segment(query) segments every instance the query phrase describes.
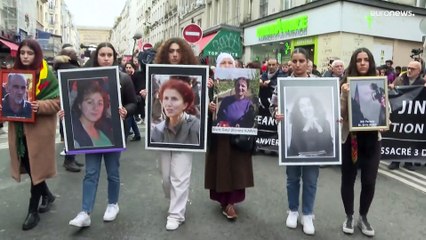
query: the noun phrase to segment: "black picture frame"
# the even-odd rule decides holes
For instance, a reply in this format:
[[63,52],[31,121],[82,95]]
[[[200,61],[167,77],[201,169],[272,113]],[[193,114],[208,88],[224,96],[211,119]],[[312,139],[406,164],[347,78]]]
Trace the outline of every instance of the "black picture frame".
[[[207,95],[208,66],[196,65],[182,65],[160,64],[148,64],[146,74],[147,83],[146,110],[146,135],[145,148],[151,150],[185,151],[190,152],[205,152],[207,148],[207,101]],[[170,79],[178,80],[190,84],[195,97],[193,107],[196,109],[185,115],[188,124],[193,124],[188,131],[188,137],[182,138],[183,140],[172,140],[174,141],[165,140],[170,138],[165,136],[163,130],[166,126],[166,120],[167,118],[160,100],[158,97],[158,93],[162,85],[171,80]]]
[[[121,99],[119,75],[119,71],[117,66],[112,67],[105,67],[83,68],[60,70],[58,72],[58,76],[60,87],[60,100],[65,114],[63,119],[65,148],[67,153],[74,154],[114,152],[126,150],[126,145],[124,131],[124,124],[117,110],[121,104]],[[84,123],[88,121],[93,123],[97,117],[95,125],[99,138],[90,137],[87,131]],[[96,98],[85,99],[87,95],[95,92],[102,94],[96,94]],[[99,118],[99,105],[103,105],[101,118]],[[85,106],[91,106],[92,109],[86,110]],[[79,97],[84,95],[84,98]]]
[[278,127],[279,143],[279,165],[341,165],[341,138],[340,111],[339,78],[278,78],[278,111],[284,115],[284,120],[280,122]]

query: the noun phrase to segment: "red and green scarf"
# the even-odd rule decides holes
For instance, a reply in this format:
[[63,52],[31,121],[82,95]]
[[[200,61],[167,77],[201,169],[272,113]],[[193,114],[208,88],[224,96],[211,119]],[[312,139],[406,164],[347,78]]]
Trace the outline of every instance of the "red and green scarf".
[[[58,80],[50,69],[46,61],[43,60],[41,69],[39,74],[39,78],[36,85],[36,100],[54,99],[59,97],[59,87]],[[25,153],[25,147],[23,139],[24,135],[23,124],[22,122],[14,122],[16,130],[17,144],[17,151],[19,157],[23,157]]]

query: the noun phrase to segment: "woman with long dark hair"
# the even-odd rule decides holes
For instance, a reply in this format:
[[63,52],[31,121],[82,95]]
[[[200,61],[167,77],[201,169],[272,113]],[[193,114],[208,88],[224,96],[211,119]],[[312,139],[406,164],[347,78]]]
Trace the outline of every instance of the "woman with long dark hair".
[[[30,39],[26,39],[19,44],[18,53],[19,55],[14,65],[14,69],[19,70],[32,70],[36,72],[36,100],[31,102],[31,107],[36,116],[34,123],[11,122],[8,125],[8,139],[11,162],[11,167],[12,177],[19,182],[22,167],[28,173],[31,179],[31,194],[27,216],[23,224],[22,229],[27,230],[34,228],[38,223],[40,219],[38,212],[42,213],[47,212],[50,208],[51,203],[55,200],[55,196],[49,191],[46,180],[56,175],[55,140],[57,118],[56,113],[60,110],[58,81],[43,58],[42,50],[37,41]],[[38,205],[41,198],[41,206]],[[3,109],[0,105],[0,111]]]
[[[119,213],[119,208],[118,204],[120,187],[120,180],[119,169],[121,152],[109,152],[107,153],[99,153],[87,154],[85,155],[86,167],[85,175],[83,181],[83,195],[81,212],[73,219],[69,223],[70,225],[78,227],[86,227],[90,226],[91,222],[90,214],[92,213],[94,207],[102,160],[104,158],[105,167],[107,172],[108,186],[108,204],[103,217],[103,221],[114,221]],[[121,118],[125,119],[127,115],[132,115],[136,109],[136,96],[132,81],[129,76],[125,73],[120,72],[119,75],[122,106],[117,109],[111,109],[111,111],[117,111]],[[98,67],[111,66],[116,64],[117,54],[112,44],[107,42],[105,42],[98,45],[94,53],[93,66]]]
[[[301,186],[300,181],[302,180],[303,184],[302,191],[302,215],[301,222],[305,234],[312,235],[315,233],[315,228],[313,223],[314,217],[314,206],[317,188],[317,183],[319,175],[319,166],[297,166],[293,165],[286,167],[288,204],[288,216],[286,220],[286,226],[289,228],[297,228],[299,213],[299,204],[300,190]],[[309,60],[307,51],[302,48],[295,48],[291,55],[291,60],[293,72],[290,77],[293,78],[307,78],[311,77],[308,71],[308,62]],[[278,101],[276,91],[271,100],[271,111],[273,116],[279,121],[283,120],[284,116],[277,113],[277,109]],[[325,129],[325,125],[321,127],[317,120],[316,121],[303,126],[310,126],[305,130],[319,132],[319,127]],[[294,145],[289,147],[298,153],[298,156],[302,150]],[[317,139],[316,144],[318,144],[319,139]]]
[[349,234],[354,234],[354,187],[358,169],[361,169],[361,190],[358,226],[364,235],[370,236],[374,236],[376,233],[366,218],[374,196],[376,179],[377,175],[380,158],[380,150],[381,146],[380,133],[375,131],[349,132],[348,113],[348,102],[350,97],[349,86],[347,81],[347,77],[367,76],[376,76],[376,67],[373,55],[367,48],[359,48],[353,52],[346,74],[341,85],[341,115],[343,119],[342,134],[343,146],[342,144],[341,189],[341,195],[346,215],[346,219],[343,225],[343,232]]
[[[188,152],[168,151],[160,151],[160,165],[162,177],[162,182],[163,188],[166,198],[170,199],[166,226],[166,230],[172,231],[177,229],[185,221],[186,205],[188,200],[189,194],[190,179],[191,175],[193,154]],[[154,62],[158,64],[184,64],[195,65],[199,63],[188,43],[184,40],[180,38],[170,38],[162,44],[158,51]],[[176,120],[186,116],[185,114],[181,114]],[[163,99],[160,99],[164,105],[164,91],[162,94]],[[190,139],[182,139],[179,141],[186,141]],[[183,82],[187,84],[189,88],[189,82]],[[187,138],[191,138],[191,135],[187,135]],[[185,81],[183,80],[175,80],[178,81]],[[170,117],[173,114],[169,113]],[[187,92],[191,94],[193,92]]]

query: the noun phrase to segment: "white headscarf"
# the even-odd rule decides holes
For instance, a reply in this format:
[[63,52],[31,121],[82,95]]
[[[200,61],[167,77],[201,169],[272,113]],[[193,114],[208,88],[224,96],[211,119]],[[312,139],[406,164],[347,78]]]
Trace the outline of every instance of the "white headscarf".
[[220,64],[223,60],[223,59],[227,58],[231,59],[233,63],[233,67],[235,67],[235,61],[233,57],[228,53],[221,53],[217,56],[216,63],[216,68],[220,68]]

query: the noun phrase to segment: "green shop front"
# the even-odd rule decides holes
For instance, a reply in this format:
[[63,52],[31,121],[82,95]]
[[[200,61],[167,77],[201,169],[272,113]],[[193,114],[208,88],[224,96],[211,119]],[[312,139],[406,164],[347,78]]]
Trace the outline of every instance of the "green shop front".
[[[405,65],[411,60],[409,56],[412,49],[422,47],[422,32],[417,28],[407,28],[407,26],[418,26],[425,16],[426,10],[422,9],[413,10],[414,15],[410,17],[392,16],[372,16],[371,12],[383,10],[385,6],[389,9],[398,10],[399,5],[390,3],[375,4],[372,0],[370,4],[362,4],[355,1],[336,1],[328,2],[316,1],[300,7],[276,13],[253,21],[243,25],[244,62],[256,61],[262,61],[269,58],[277,58],[280,64],[290,60],[290,54],[296,48],[305,48],[309,54],[309,58],[317,65],[320,72],[326,70],[330,59],[342,59],[344,63],[348,63],[354,50],[361,47],[365,47],[371,50],[377,65],[383,65],[386,59],[392,59],[395,65]],[[389,31],[389,29],[404,29],[404,35],[397,31]]]
[[[291,52],[296,48],[302,48],[306,49],[310,56],[309,56],[311,60],[316,61],[318,57],[317,51],[318,47],[318,40],[317,36],[307,36],[309,25],[309,19],[308,15],[301,15],[289,18],[279,18],[271,22],[258,25],[252,29],[245,30],[245,36],[244,40],[245,44],[253,44],[251,48],[248,49],[249,55],[249,61],[262,61],[269,58],[277,58],[280,64],[281,63],[289,61]],[[254,31],[254,34],[248,34]]]

